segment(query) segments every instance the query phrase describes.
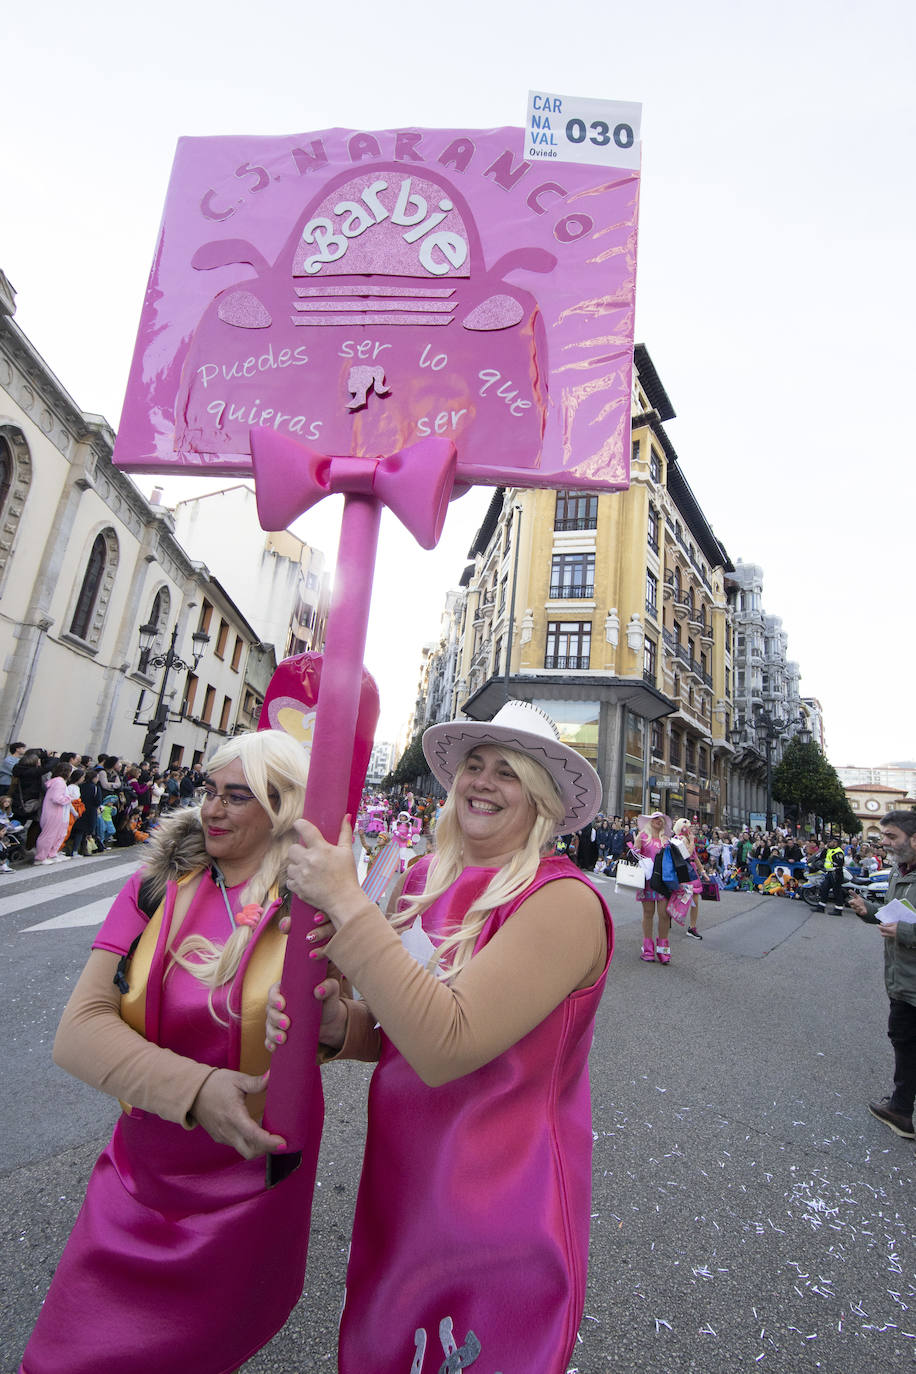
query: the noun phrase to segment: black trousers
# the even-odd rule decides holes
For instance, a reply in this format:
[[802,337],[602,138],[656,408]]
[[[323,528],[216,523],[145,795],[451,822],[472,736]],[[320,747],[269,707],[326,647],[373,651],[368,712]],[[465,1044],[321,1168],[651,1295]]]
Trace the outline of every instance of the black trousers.
[[916,1094],[916,1006],[908,1002],[891,998],[888,1026],[888,1036],[893,1046],[895,1058],[894,1090],[889,1103],[893,1109],[908,1116],[912,1116]]
[[831,870],[825,871],[819,894],[821,902],[825,902],[830,898],[838,906],[844,905],[843,883],[844,873],[843,867],[839,866]]

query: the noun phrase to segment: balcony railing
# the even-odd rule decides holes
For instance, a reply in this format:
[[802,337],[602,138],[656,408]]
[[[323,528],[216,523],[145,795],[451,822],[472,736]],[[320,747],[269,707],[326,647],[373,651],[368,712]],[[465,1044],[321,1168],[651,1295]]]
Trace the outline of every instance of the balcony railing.
[[552,584],[549,591],[549,599],[591,599],[594,595],[594,584]]
[[558,531],[579,531],[597,528],[597,513],[593,516],[575,517],[565,517],[555,518],[554,529]]
[[589,656],[574,656],[546,655],[544,665],[545,669],[557,669],[570,671],[588,669],[589,665]]

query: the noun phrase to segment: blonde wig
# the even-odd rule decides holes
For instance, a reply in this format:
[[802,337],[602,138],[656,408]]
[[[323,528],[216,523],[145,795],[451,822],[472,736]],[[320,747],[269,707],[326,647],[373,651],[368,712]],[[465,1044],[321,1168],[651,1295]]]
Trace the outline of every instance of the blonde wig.
[[[431,969],[448,955],[449,978],[453,978],[469,960],[476,940],[492,911],[523,893],[535,876],[541,857],[552,845],[559,823],[565,814],[565,806],[551,777],[545,768],[525,754],[507,747],[492,746],[512,769],[521,784],[526,801],[534,808],[535,816],[525,844],[494,874],[485,890],[464,915],[458,930],[442,942],[430,963]],[[450,887],[464,869],[463,840],[457,815],[456,790],[453,786],[439,815],[436,827],[436,853],[429,870],[425,892],[416,897],[401,899],[408,904],[392,920],[395,929],[405,929]],[[466,758],[458,766],[455,776],[456,783],[466,767]]]
[[[265,908],[279,888],[280,877],[285,871],[287,850],[297,837],[291,826],[303,815],[305,788],[308,775],[308,756],[301,746],[282,730],[265,730],[232,737],[218,748],[209,760],[207,771],[212,776],[235,761],[240,763],[248,786],[262,809],[271,819],[271,839],[258,868],[246,882],[240,894],[240,907],[252,904]],[[253,933],[253,927],[239,925],[222,947],[200,935],[190,935],[172,955],[172,961],[209,986],[211,1012],[218,1021],[212,1002],[212,992],[233,979]]]
[[696,847],[694,838],[692,834],[688,834],[692,828],[692,824],[690,820],[686,818],[681,818],[674,823],[673,830],[673,837],[680,841],[687,853],[691,855],[695,852]]

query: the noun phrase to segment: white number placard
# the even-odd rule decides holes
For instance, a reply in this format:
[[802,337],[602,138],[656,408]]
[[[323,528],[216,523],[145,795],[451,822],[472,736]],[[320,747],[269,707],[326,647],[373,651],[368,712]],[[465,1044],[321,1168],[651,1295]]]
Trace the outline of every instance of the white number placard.
[[612,166],[639,170],[640,164],[640,138],[641,104],[635,103],[564,96],[542,91],[530,91],[529,95],[525,134],[524,158],[529,161],[576,162]]

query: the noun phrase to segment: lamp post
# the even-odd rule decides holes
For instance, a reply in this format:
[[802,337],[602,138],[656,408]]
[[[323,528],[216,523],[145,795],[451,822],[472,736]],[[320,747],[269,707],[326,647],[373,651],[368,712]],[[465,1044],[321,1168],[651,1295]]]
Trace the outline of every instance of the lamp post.
[[163,669],[156,705],[152,718],[146,722],[140,722],[136,713],[134,723],[148,725],[142,751],[142,759],[148,763],[154,756],[160,737],[168,721],[169,713],[164,701],[169,673],[174,667],[181,671],[191,671],[197,669],[209,639],[209,635],[200,629],[191,636],[194,647],[192,664],[188,664],[175,653],[179,624],[176,620],[167,650],[163,653],[152,654],[152,649],[159,632],[158,624],[149,623],[140,627],[138,632],[140,647],[140,670],[147,673],[151,667]]
[[512,649],[517,582],[520,548],[520,534],[522,514],[522,507],[519,503],[514,505],[515,520],[515,542],[513,576],[510,601],[504,676],[504,690],[506,702],[510,699],[511,692],[510,683],[510,664]]
[[[734,718],[732,726],[726,730],[726,735],[729,741],[737,750],[745,741],[747,727],[744,717],[739,715]],[[747,825],[750,830],[750,817],[748,808],[742,808],[743,814],[747,819]],[[731,792],[729,792],[729,806],[731,809]]]
[[772,716],[764,707],[754,706],[753,727],[759,743],[764,746],[766,763],[766,827],[768,832],[773,828],[772,812],[773,808],[772,789],[772,750],[775,743],[799,734],[804,742],[804,735],[809,734],[806,717],[801,711],[796,719],[786,721]]

